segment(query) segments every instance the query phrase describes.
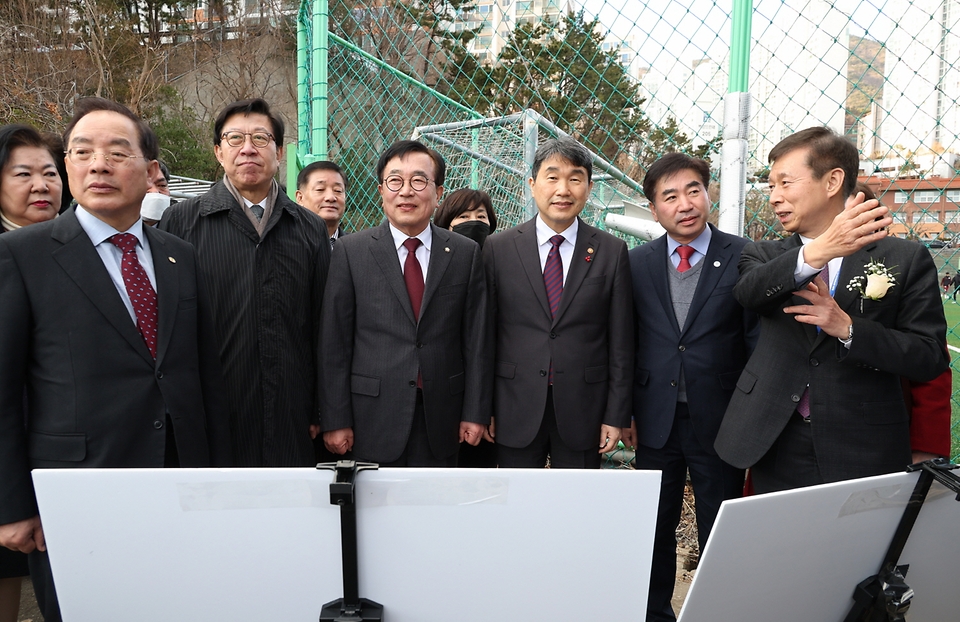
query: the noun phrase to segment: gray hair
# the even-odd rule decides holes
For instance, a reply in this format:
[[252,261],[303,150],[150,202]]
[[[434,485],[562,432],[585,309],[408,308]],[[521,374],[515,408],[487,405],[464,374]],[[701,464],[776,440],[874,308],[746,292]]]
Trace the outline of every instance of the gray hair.
[[562,137],[548,140],[541,144],[536,151],[532,169],[532,176],[535,180],[542,163],[554,156],[559,156],[574,166],[584,168],[587,173],[588,182],[592,180],[592,155],[584,146],[571,137]]

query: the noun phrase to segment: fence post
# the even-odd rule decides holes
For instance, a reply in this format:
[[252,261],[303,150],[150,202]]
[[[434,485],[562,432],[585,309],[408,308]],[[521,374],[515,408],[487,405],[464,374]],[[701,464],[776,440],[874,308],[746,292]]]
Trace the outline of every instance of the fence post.
[[728,93],[724,99],[724,113],[723,140],[721,152],[721,172],[719,228],[723,231],[742,236],[744,219],[746,172],[750,118],[749,69],[753,0],[734,0],[733,11]]

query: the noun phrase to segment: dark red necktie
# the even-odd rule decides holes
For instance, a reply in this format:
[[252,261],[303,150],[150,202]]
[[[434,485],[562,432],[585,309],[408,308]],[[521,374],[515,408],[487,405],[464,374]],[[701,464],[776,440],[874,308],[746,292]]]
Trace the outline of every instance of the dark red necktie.
[[424,279],[421,266],[416,256],[416,250],[421,245],[421,241],[417,238],[408,238],[403,244],[406,248],[408,252],[404,264],[404,278],[414,315],[415,319],[419,321],[419,318],[424,290]]
[[562,261],[559,251],[559,246],[564,242],[565,238],[561,235],[555,235],[548,240],[553,245],[548,253],[544,267],[543,274],[544,282],[552,317],[555,317],[559,306],[563,288],[563,272]]
[[157,348],[157,330],[158,320],[157,297],[145,271],[140,263],[136,253],[138,240],[133,234],[121,233],[110,237],[109,240],[122,251],[121,272],[125,287],[136,315],[138,328],[152,356],[156,360]]
[[677,247],[676,251],[680,258],[680,261],[677,268],[680,273],[686,272],[688,270],[692,268],[690,261],[689,261],[695,251],[695,250],[692,246],[682,245]]
[[[809,386],[807,386],[804,391],[796,408],[797,412],[805,419],[809,419],[810,415],[810,405]],[[827,264],[820,273],[820,276],[827,285],[829,291],[830,276],[829,271],[829,265]],[[818,325],[817,332],[821,333],[821,328]]]

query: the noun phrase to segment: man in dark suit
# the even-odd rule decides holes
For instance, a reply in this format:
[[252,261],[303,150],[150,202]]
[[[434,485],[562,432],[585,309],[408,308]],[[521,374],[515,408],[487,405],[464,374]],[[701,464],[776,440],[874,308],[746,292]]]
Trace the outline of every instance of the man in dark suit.
[[204,290],[198,276],[195,249],[174,237],[142,225],[139,208],[158,163],[143,156],[156,151],[145,124],[123,106],[96,97],[78,101],[75,116],[64,132],[69,180],[78,207],[51,221],[3,235],[0,244],[0,545],[30,553],[31,573],[45,620],[60,619],[30,474],[32,468],[95,468],[229,465],[231,461],[227,417],[221,398],[223,383]]
[[478,444],[489,421],[491,354],[486,320],[487,302],[479,246],[470,239],[433,226],[430,221],[444,189],[445,163],[440,155],[416,141],[401,141],[389,147],[379,159],[376,170],[386,223],[345,237],[335,244],[323,311],[323,377],[321,417],[324,444],[329,451],[342,455],[351,450],[354,459],[377,462],[384,466],[455,467],[459,442]]
[[852,143],[827,128],[814,126],[786,138],[770,151],[770,203],[791,238],[747,244],[740,259],[740,277],[734,291],[737,301],[762,317],[759,343],[742,373],[714,444],[721,458],[738,467],[750,467],[756,492],[768,492],[899,471],[911,462],[910,417],[904,403],[900,376],[919,381],[930,381],[947,368],[946,328],[934,262],[923,245],[887,236],[886,228],[892,221],[887,208],[854,193],[859,157]]
[[536,152],[530,184],[539,214],[528,222],[489,237],[483,249],[496,337],[494,392],[494,419],[489,432],[498,444],[498,462],[501,467],[543,467],[549,454],[552,468],[599,468],[601,454],[614,448],[630,420],[634,346],[631,287],[626,245],[622,241],[579,220],[592,188],[592,155],[571,137],[544,142]]
[[294,203],[281,189],[275,178],[283,157],[284,123],[263,99],[234,101],[223,108],[214,123],[214,152],[224,169],[224,177],[204,195],[168,208],[159,226],[196,247],[205,280],[210,288],[214,320],[221,343],[221,354],[232,417],[230,429],[238,466],[265,467],[310,466],[316,463],[313,442],[319,432],[318,409],[320,309],[331,250],[324,223]]
[[650,622],[676,619],[671,604],[676,574],[676,529],[680,519],[688,468],[696,497],[698,540],[703,551],[722,501],[741,496],[744,472],[721,461],[713,447],[716,433],[737,380],[757,339],[758,321],[755,314],[744,311],[731,293],[738,277],[737,262],[746,240],[717,230],[707,222],[710,205],[707,189],[711,172],[707,162],[679,153],[670,153],[651,165],[642,183],[655,219],[666,229],[666,234],[629,252],[637,333],[637,349],[633,404],[634,420],[623,441],[629,446],[636,445],[636,469],[661,470],[661,488],[646,619]]

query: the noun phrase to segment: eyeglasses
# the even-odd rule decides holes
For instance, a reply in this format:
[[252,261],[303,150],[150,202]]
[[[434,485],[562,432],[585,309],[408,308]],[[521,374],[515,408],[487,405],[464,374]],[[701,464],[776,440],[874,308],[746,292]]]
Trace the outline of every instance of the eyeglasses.
[[249,133],[232,131],[234,132],[226,132],[221,135],[221,140],[225,140],[230,147],[241,147],[246,141],[246,137],[250,135],[252,144],[258,148],[262,148],[266,147],[274,140],[274,136],[270,133],[264,132],[259,132]]
[[434,181],[421,176],[415,176],[407,180],[399,176],[390,176],[385,179],[383,183],[391,192],[400,192],[406,183],[409,183],[411,189],[418,192],[424,190],[431,181]]
[[134,160],[142,158],[146,160],[146,156],[139,156],[119,151],[112,151],[108,153],[97,152],[91,149],[85,148],[72,148],[64,152],[66,156],[73,164],[80,165],[88,164],[98,156],[102,156],[106,164],[117,167],[125,167],[130,165]]

